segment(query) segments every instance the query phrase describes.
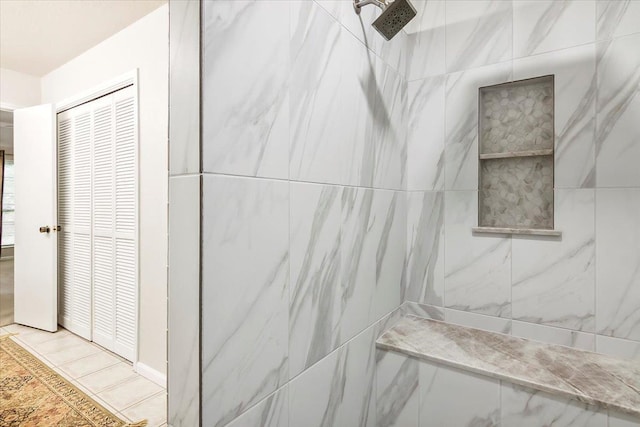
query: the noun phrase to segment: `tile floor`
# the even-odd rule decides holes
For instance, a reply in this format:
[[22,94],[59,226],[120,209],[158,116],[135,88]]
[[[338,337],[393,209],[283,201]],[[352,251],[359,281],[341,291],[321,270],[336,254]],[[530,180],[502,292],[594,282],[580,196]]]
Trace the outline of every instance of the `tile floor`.
[[134,372],[131,364],[118,356],[61,328],[55,334],[13,324],[0,328],[0,334],[13,333],[18,334],[10,338],[18,343],[103,406],[126,421],[134,422],[146,418],[149,422],[148,427],[166,427],[166,390]]

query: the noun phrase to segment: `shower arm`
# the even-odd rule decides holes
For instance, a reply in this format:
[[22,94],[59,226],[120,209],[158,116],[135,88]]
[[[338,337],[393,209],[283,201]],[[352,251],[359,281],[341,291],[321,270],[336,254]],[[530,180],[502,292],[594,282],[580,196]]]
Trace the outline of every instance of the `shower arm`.
[[373,4],[377,6],[382,10],[384,11],[386,9],[387,5],[384,1],[378,0],[354,0],[354,4],[353,4],[356,14],[360,15],[361,9],[362,7],[371,4]]

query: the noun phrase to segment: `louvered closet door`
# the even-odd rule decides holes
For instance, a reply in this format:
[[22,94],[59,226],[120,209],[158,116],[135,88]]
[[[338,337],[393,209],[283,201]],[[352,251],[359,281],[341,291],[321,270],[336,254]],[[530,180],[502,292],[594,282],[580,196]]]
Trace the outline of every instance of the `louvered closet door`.
[[59,237],[59,279],[61,324],[71,331],[87,339],[91,339],[92,309],[92,263],[91,259],[92,247],[92,167],[91,163],[93,131],[91,106],[87,104],[59,115],[58,122],[59,213],[61,229]]
[[107,349],[114,350],[115,344],[114,336],[115,322],[115,227],[114,208],[115,198],[114,181],[115,153],[114,147],[115,131],[115,115],[113,101],[113,94],[93,102],[94,153],[93,158],[93,274],[93,340]]
[[[137,249],[137,135],[135,90],[132,86],[60,114],[58,130],[59,174],[59,213],[62,229],[59,239],[59,255],[60,316],[62,325],[79,334],[130,360],[134,360],[136,347],[137,273],[138,258]],[[90,151],[85,150],[85,114],[89,121]],[[89,180],[85,169],[88,160]],[[89,334],[84,333],[86,323]]]

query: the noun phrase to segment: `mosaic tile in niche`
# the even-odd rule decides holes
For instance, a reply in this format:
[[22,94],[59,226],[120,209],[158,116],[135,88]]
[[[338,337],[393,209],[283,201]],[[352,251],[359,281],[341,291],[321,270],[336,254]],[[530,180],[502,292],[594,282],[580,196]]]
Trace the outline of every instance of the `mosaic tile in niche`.
[[481,154],[494,153],[516,152],[534,150],[552,149],[554,144],[553,76],[545,76],[538,78],[484,88],[480,88],[480,150]]
[[553,229],[553,156],[534,156],[487,160],[481,161],[481,173],[482,177],[479,195],[479,225],[487,227],[504,227]]

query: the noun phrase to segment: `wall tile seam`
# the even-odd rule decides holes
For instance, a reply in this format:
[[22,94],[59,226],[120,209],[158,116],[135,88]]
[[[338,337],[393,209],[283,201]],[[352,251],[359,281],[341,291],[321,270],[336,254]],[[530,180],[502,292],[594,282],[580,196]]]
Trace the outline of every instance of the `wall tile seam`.
[[[377,59],[382,61],[386,66],[396,72],[402,79],[404,83],[407,83],[407,75],[399,70],[393,66],[370,47],[361,40],[348,28],[337,18],[334,16],[323,6],[316,0],[312,1],[331,18],[335,22],[342,27],[341,29],[346,31],[354,38],[366,49],[376,56]],[[375,36],[379,36],[376,33]]]
[[404,189],[363,186],[335,183],[330,183],[311,181],[296,180],[284,178],[266,177],[246,175],[240,175],[223,173],[213,172],[204,172],[202,173],[193,175],[201,175],[204,177],[220,177],[244,179],[265,180],[263,181],[303,184],[337,187],[360,189],[365,189],[378,191],[401,192],[407,192]]
[[[277,393],[281,392],[287,388],[290,384],[301,376],[305,374],[308,370],[312,369],[329,357],[335,353],[342,350],[345,347],[365,333],[371,328],[374,328],[387,317],[392,315],[392,314],[401,307],[399,306],[385,314],[358,332],[352,337],[344,343],[328,353],[320,359],[280,385],[273,391],[258,401],[244,409],[244,411],[239,414],[232,420],[229,423],[236,421],[239,418],[245,415],[250,411]],[[373,341],[374,351],[376,350],[376,345],[375,340]]]

